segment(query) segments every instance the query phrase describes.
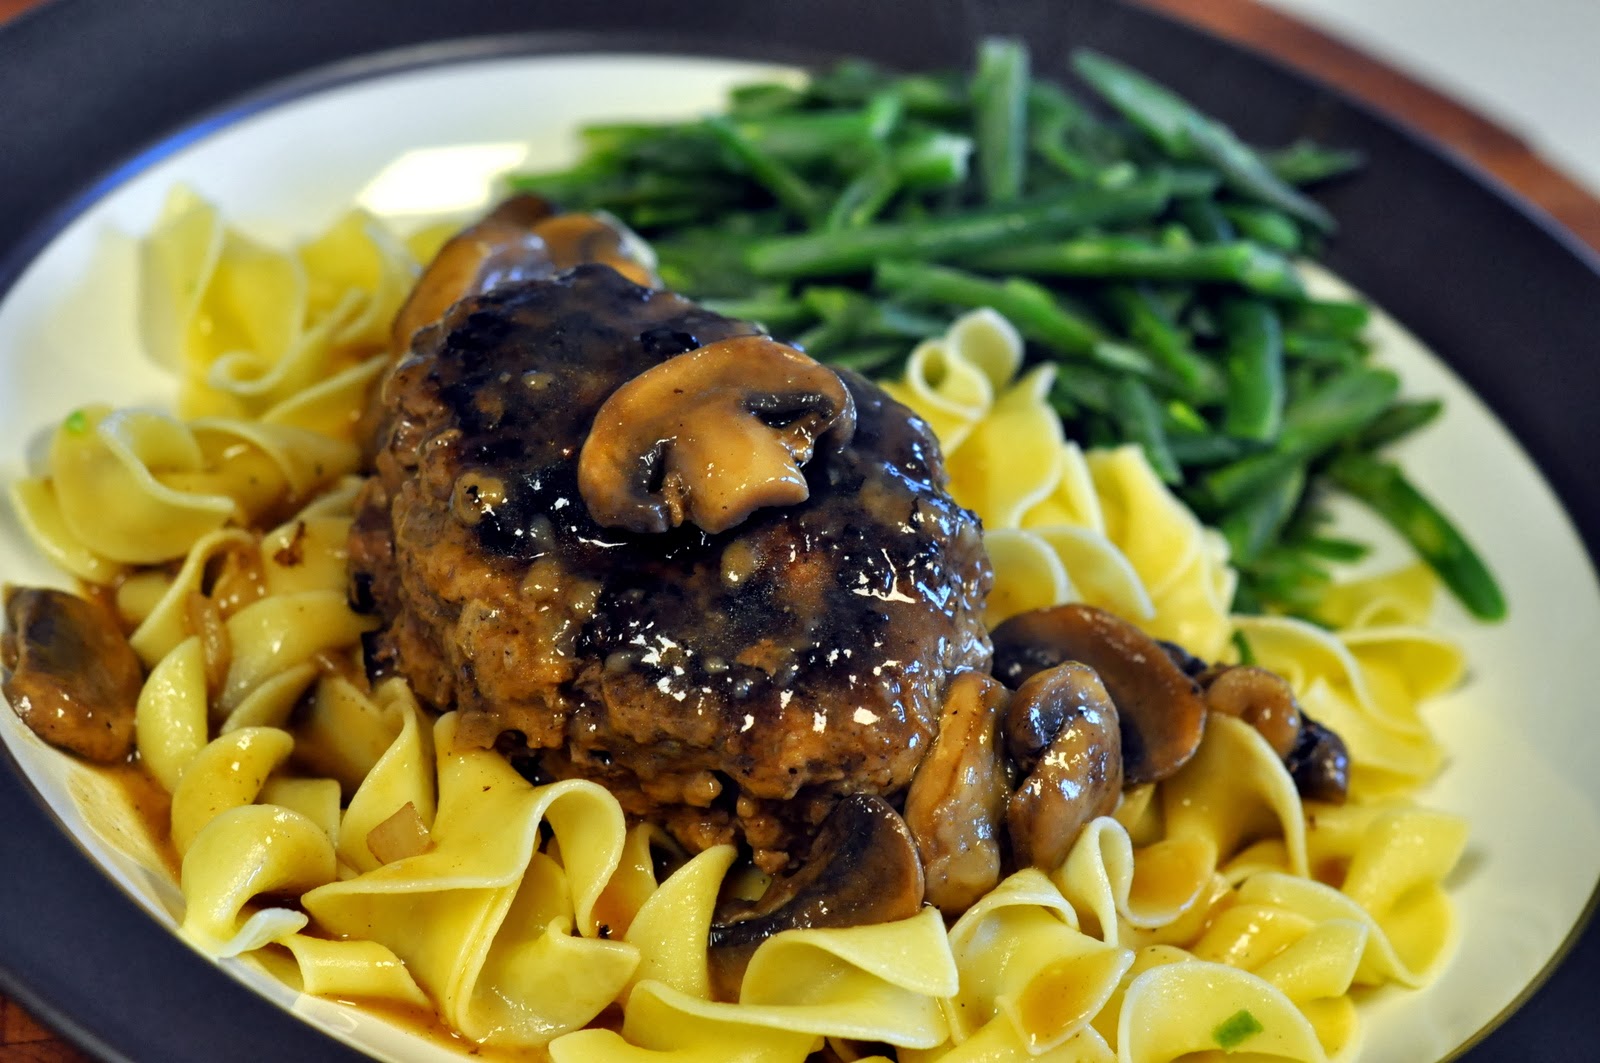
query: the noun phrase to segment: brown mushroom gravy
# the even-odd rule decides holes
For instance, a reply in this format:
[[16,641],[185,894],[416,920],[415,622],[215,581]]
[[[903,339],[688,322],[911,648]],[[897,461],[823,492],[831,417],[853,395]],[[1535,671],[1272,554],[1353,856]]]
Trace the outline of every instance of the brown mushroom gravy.
[[[579,485],[579,457],[600,410],[618,389],[688,353],[759,332],[663,291],[638,286],[606,266],[588,265],[466,299],[421,334],[382,388],[380,421],[389,425],[361,500],[351,546],[354,591],[388,621],[372,645],[375,666],[405,673],[424,700],[462,711],[462,734],[499,747],[533,778],[590,777],[609,786],[630,814],[655,818],[692,850],[742,837],[768,871],[789,865],[843,794],[902,792],[934,736],[950,676],[987,665],[990,649],[980,614],[991,578],[976,518],[945,493],[942,459],[928,426],[862,377],[817,369],[855,414],[850,446],[818,445],[804,466],[805,501],[754,510],[738,525],[714,534],[689,521],[654,533],[606,526],[595,519]],[[681,383],[677,421],[694,423],[705,448],[746,447],[751,424],[779,438],[811,407],[822,386],[791,387],[792,369],[764,373],[761,357],[751,357],[739,430],[727,430],[725,395],[697,392],[693,366]],[[667,438],[656,425],[642,424],[635,467],[620,470],[651,486]]]

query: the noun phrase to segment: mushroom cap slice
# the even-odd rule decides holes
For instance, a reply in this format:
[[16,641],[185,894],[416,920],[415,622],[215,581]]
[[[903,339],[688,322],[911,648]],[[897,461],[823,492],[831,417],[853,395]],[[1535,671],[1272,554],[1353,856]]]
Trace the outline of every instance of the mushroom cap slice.
[[924,877],[916,848],[902,818],[881,796],[857,793],[842,799],[820,828],[806,862],[791,875],[774,879],[760,899],[744,910],[720,910],[710,929],[708,957],[717,998],[735,1000],[743,972],[758,945],[775,934],[790,929],[868,925],[910,918],[920,910],[924,894]]
[[1009,696],[1003,685],[979,672],[963,672],[953,680],[947,692],[936,737],[912,779],[904,804],[904,819],[919,852],[926,882],[926,899],[947,914],[959,914],[999,883],[1002,867],[1001,837],[1010,788],[1000,737],[1000,719]]
[[552,204],[538,196],[523,194],[510,197],[481,219],[447,241],[424,270],[395,319],[391,335],[392,349],[398,354],[408,350],[417,331],[441,319],[450,307],[467,296],[482,294],[519,281],[548,276],[589,261],[610,266],[635,283],[654,288],[660,285],[652,269],[653,255],[637,236],[609,215],[580,213],[560,214]]
[[[1123,756],[1117,710],[1095,670],[1079,662],[1068,662],[1031,675],[1016,692],[1007,711],[1006,735],[1014,760],[1028,764],[1026,777],[1010,798],[1007,811],[1008,832],[1017,866],[1035,866],[1052,871],[1062,864],[1086,823],[1115,809],[1123,784]],[[1037,739],[1048,732],[1049,738],[1041,748]]]
[[1287,758],[1295,748],[1302,730],[1302,716],[1291,685],[1277,673],[1255,666],[1221,666],[1201,676],[1208,710],[1240,718],[1265,738],[1280,758]]
[[10,588],[5,597],[6,626],[0,653],[8,673],[3,683],[4,694],[25,724],[49,744],[96,762],[109,763],[124,759],[133,751],[135,710],[144,679],[141,663],[109,613],[94,602],[54,589]]
[[1079,661],[1093,668],[1109,693],[1120,720],[1124,782],[1130,786],[1166,778],[1183,766],[1197,751],[1204,731],[1206,707],[1197,687],[1158,642],[1132,624],[1104,610],[1076,603],[1017,614],[993,630],[994,653],[993,674],[1015,690],[1033,674],[1066,661]]
[[1302,713],[1300,732],[1294,748],[1284,760],[1299,793],[1305,798],[1341,804],[1347,799],[1350,777],[1350,762],[1346,745],[1337,733]]
[[598,411],[578,458],[579,492],[597,524],[644,533],[661,533],[688,520],[713,535],[739,524],[758,508],[798,504],[809,498],[809,486],[801,469],[819,443],[843,448],[855,432],[855,402],[837,374],[802,353],[762,335],[723,340],[670,358],[628,381],[610,395]]

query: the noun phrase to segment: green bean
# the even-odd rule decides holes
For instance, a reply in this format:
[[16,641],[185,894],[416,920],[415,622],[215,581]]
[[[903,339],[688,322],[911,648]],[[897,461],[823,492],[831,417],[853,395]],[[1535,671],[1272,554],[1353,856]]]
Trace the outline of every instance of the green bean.
[[1293,219],[1281,212],[1270,208],[1243,204],[1222,204],[1219,209],[1244,237],[1279,251],[1292,254],[1301,250],[1302,240],[1300,229]]
[[892,150],[892,164],[900,180],[906,187],[918,190],[941,189],[959,185],[966,180],[974,144],[972,138],[933,129],[922,129],[912,133]]
[[1103,236],[1081,238],[1059,243],[1015,246],[972,256],[967,261],[986,271],[1069,277],[1097,277],[1230,282],[1274,297],[1297,298],[1305,291],[1290,261],[1247,241],[1174,248],[1125,237]]
[[1228,338],[1223,357],[1227,391],[1224,401],[1223,430],[1230,435],[1248,439],[1271,440],[1277,436],[1282,420],[1284,394],[1281,331],[1277,314],[1271,306],[1261,301],[1234,298],[1223,301],[1219,311]]
[[783,278],[862,272],[884,258],[939,260],[991,250],[1023,237],[1054,237],[1094,225],[1123,223],[1151,217],[1165,208],[1168,187],[1164,179],[1144,179],[1116,190],[1081,185],[1043,202],[998,209],[988,209],[905,223],[881,223],[841,232],[814,232],[771,238],[751,248],[746,261],[757,276]]
[[1370,554],[1371,549],[1368,545],[1347,539],[1325,536],[1310,536],[1296,541],[1294,545],[1302,551],[1313,556],[1340,563],[1352,563],[1360,561]]
[[743,298],[703,299],[701,304],[713,312],[729,317],[754,322],[772,332],[783,333],[798,327],[816,316],[816,312],[803,301],[778,288],[764,290]]
[[1309,333],[1294,329],[1286,329],[1284,335],[1284,348],[1286,357],[1322,366],[1353,367],[1364,361],[1367,352],[1366,347],[1362,342],[1340,337]]
[[1230,507],[1221,520],[1220,529],[1229,543],[1233,562],[1237,564],[1247,564],[1257,558],[1278,536],[1303,494],[1307,478],[1306,464],[1302,461],[1284,464],[1250,496],[1238,505]]
[[1029,87],[1028,100],[1029,141],[1032,148],[1039,156],[1066,176],[1083,181],[1094,176],[1099,167],[1090,157],[1069,145],[1068,134],[1074,129],[1095,121],[1087,109],[1058,86],[1043,82],[1035,82]]
[[1027,88],[1030,80],[1028,51],[1019,42],[989,37],[981,42],[973,85],[975,132],[979,171],[985,198],[990,203],[1003,203],[1016,200],[1022,192],[1027,146]]
[[1308,299],[1285,308],[1285,328],[1297,331],[1346,339],[1357,339],[1370,321],[1370,310],[1365,304],[1353,301]]
[[1211,466],[1237,461],[1254,452],[1252,445],[1248,442],[1209,431],[1203,433],[1168,431],[1168,447],[1174,458],[1182,466]]
[[1293,185],[1303,185],[1343,175],[1365,164],[1361,152],[1326,148],[1309,142],[1301,141],[1281,150],[1263,153],[1263,157],[1269,168],[1281,179]]
[[1394,398],[1399,386],[1398,378],[1386,370],[1357,368],[1338,375],[1311,392],[1298,397],[1285,413],[1275,450],[1246,456],[1203,477],[1202,489],[1210,504],[1222,510],[1245,499],[1295,463],[1311,460],[1360,430],[1382,412]]
[[790,167],[755,144],[731,120],[718,116],[706,120],[706,126],[751,177],[770,192],[780,205],[803,220],[816,221],[821,213],[821,203],[816,191]]
[[756,83],[734,87],[728,92],[729,111],[737,118],[763,117],[796,109],[805,99],[805,90],[781,83]]
[[832,112],[798,112],[751,120],[741,120],[734,123],[739,132],[754,145],[774,158],[789,165],[803,165],[884,142],[899,118],[900,106],[897,97],[886,95],[874,98],[868,108],[856,111]]
[[1492,574],[1473,548],[1442,512],[1409,482],[1397,465],[1355,453],[1343,453],[1330,463],[1326,471],[1334,483],[1368,506],[1401,534],[1430,566],[1464,606],[1477,618],[1488,621],[1501,620],[1506,614],[1506,601]]
[[944,302],[967,307],[990,307],[1006,317],[1022,335],[1067,356],[1082,359],[1107,370],[1156,377],[1156,367],[1144,352],[1107,339],[1100,328],[1086,317],[1068,311],[1048,290],[1019,278],[995,281],[946,267],[890,260],[880,263],[875,273],[875,287],[907,299]]
[[891,160],[882,158],[862,171],[841,191],[824,220],[822,228],[828,231],[859,228],[869,223],[893,197],[901,186],[901,178]]
[[1053,407],[1065,418],[1076,419],[1087,413],[1104,414],[1109,412],[1115,403],[1112,394],[1116,376],[1093,366],[1074,363],[1061,366],[1054,379],[1049,397]]
[[1197,240],[1206,243],[1226,243],[1236,239],[1236,229],[1216,204],[1208,197],[1185,197],[1175,201],[1174,212],[1179,220],[1187,227]]
[[1174,321],[1164,305],[1143,285],[1119,284],[1106,287],[1105,299],[1119,319],[1124,332],[1138,345],[1149,353],[1180,384],[1182,393],[1200,402],[1216,396],[1222,392],[1221,377],[1213,364],[1196,353],[1183,331]]
[[1336,227],[1327,210],[1279,178],[1260,157],[1224,125],[1203,114],[1164,87],[1125,66],[1095,52],[1082,49],[1073,55],[1073,65],[1080,76],[1115,108],[1173,158],[1182,161],[1205,161],[1215,166],[1233,191],[1281,210],[1327,233]]
[[1154,396],[1146,385],[1136,377],[1121,374],[1111,386],[1111,412],[1120,424],[1122,438],[1141,446],[1151,467],[1165,483],[1176,485],[1182,481],[1181,471],[1169,448],[1162,420],[1162,411]]
[[1435,420],[1443,408],[1443,401],[1436,398],[1427,400],[1395,401],[1353,439],[1354,449],[1370,452],[1389,445],[1411,434]]

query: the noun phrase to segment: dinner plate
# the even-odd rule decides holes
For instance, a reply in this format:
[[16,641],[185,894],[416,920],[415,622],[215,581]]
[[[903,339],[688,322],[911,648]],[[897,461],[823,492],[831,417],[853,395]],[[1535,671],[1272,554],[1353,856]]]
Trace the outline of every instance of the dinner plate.
[[[1469,685],[1428,709],[1452,759],[1425,801],[1468,815],[1474,837],[1451,886],[1464,924],[1458,957],[1433,987],[1365,1000],[1369,1059],[1439,1059],[1492,1025],[1538,982],[1585,919],[1600,865],[1600,733],[1585,724],[1600,672],[1600,591],[1584,548],[1600,543],[1600,466],[1589,454],[1589,412],[1600,407],[1600,377],[1587,360],[1600,328],[1600,274],[1581,252],[1479,176],[1375,116],[1266,62],[1140,10],[1092,0],[1065,5],[816,2],[804,5],[536,5],[283,2],[234,8],[189,0],[142,12],[115,1],[60,0],[0,32],[0,475],[16,476],[44,430],[77,403],[170,403],[172,386],[139,351],[134,335],[131,236],[147,229],[174,181],[192,183],[248,229],[272,240],[307,234],[353,201],[400,219],[472,209],[505,167],[562,163],[581,120],[682,115],[713,104],[724,86],[784,63],[818,61],[847,50],[906,67],[962,65],[982,32],[1026,35],[1041,70],[1059,72],[1069,46],[1086,43],[1130,60],[1267,144],[1305,135],[1368,152],[1368,171],[1323,193],[1343,225],[1326,261],[1408,327],[1387,332],[1385,350],[1413,392],[1447,396],[1448,417],[1407,452],[1407,467],[1468,527],[1508,586],[1513,617],[1501,627],[1476,626],[1448,610],[1442,623],[1465,641],[1473,667]],[[299,1000],[237,964],[218,969],[172,935],[172,891],[99,838],[107,830],[74,799],[72,775],[5,713],[0,733],[10,760],[0,778],[0,984],[91,1051],[110,1059],[351,1058],[350,1050],[288,1012],[297,1009],[334,1034],[396,1058],[428,1054],[427,1044],[351,1011]],[[1590,1056],[1600,1022],[1584,991],[1600,973],[1600,938],[1585,935],[1553,980],[1469,1059],[1566,1059]],[[15,583],[51,578],[7,513],[0,524],[0,576]]]

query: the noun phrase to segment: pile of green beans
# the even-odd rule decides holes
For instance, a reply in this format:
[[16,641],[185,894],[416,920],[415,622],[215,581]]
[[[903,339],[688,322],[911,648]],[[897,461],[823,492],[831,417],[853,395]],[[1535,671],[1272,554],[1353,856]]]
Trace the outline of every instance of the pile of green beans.
[[1315,618],[1333,565],[1360,559],[1369,547],[1329,535],[1325,499],[1337,490],[1361,500],[1396,529],[1475,616],[1498,620],[1506,606],[1492,576],[1461,534],[1382,451],[1438,416],[1439,403],[1401,398],[1398,378],[1369,360],[1366,305],[1309,298],[1294,260],[1313,257],[1336,223],[1303,186],[1345,175],[1361,163],[1353,153],[1300,142],[1278,151],[1259,151],[1167,89],[1104,55],[1080,50],[1072,63],[1088,97],[1031,75],[1028,50],[1016,40],[981,41],[973,73],[895,74],[849,60],[800,84],[762,83],[734,89],[722,115],[674,124],[611,124],[583,129],[584,157],[569,171],[515,175],[510,184],[575,209],[609,211],[654,243],[665,283],[725,314],[753,320],[828,362],[879,376],[895,374],[914,345],[969,308],[992,307],[1011,320],[1028,342],[1030,360],[1060,364],[1052,399],[1069,436],[1086,445],[1139,443],[1155,469],[1202,518],[1226,534],[1242,578],[1235,607]]

